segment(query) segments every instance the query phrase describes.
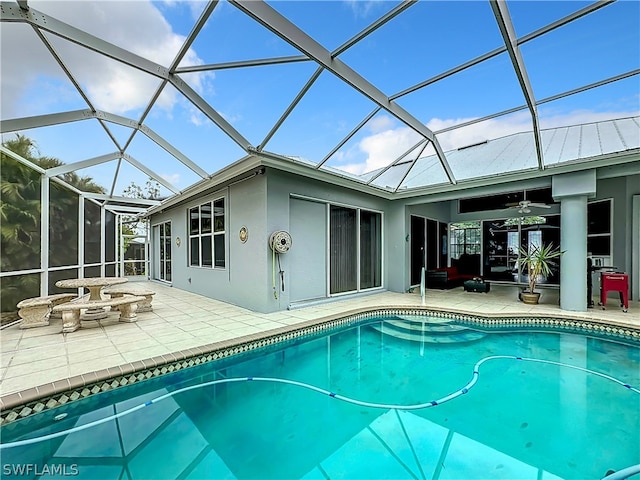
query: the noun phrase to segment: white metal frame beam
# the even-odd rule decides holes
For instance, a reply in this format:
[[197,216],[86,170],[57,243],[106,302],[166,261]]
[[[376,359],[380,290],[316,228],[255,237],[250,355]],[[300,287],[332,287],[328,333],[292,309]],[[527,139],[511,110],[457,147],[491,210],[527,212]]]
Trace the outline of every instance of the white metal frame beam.
[[[4,133],[67,123],[91,119],[96,119],[128,127],[141,132],[192,171],[202,178],[207,178],[210,174],[190,159],[153,130],[145,125],[141,125],[135,120],[100,110],[93,111],[87,109],[51,114],[7,120],[0,122],[0,132]],[[86,166],[76,166],[82,162],[75,162],[64,166],[69,168],[68,172],[81,168]]]
[[[331,53],[332,57],[336,57],[388,22],[418,0],[404,0],[403,2],[376,21],[347,41]],[[318,68],[278,120],[274,125],[263,141],[258,145],[257,150],[261,151],[308,91],[324,70],[324,66],[319,66]],[[372,114],[368,116],[344,139],[325,156],[322,160],[317,163],[316,168],[321,168],[331,156],[349,140],[356,133],[360,130],[373,115],[379,111],[381,107],[377,107]],[[304,56],[288,57],[294,61],[312,61],[308,57]]]
[[356,44],[382,26],[387,23],[398,15],[417,2],[419,0],[403,0],[402,2],[363,30],[341,45],[332,52],[332,56],[336,57],[351,47]]
[[[374,184],[374,181],[385,173],[393,167],[400,163],[400,161],[406,157],[409,153],[417,148],[422,144],[426,142],[426,139],[423,139],[416,144],[412,146],[407,150],[395,159],[394,161],[383,168],[370,179],[366,182],[367,185]],[[421,154],[426,146],[425,144],[420,151]],[[410,170],[415,165],[414,161],[409,169]],[[402,180],[404,182],[404,176]],[[401,182],[398,185],[399,188]],[[409,171],[405,172],[408,174]],[[418,156],[416,160],[420,157]]]
[[29,129],[50,126],[79,121],[87,119],[87,113],[91,110],[77,110],[51,114],[45,114],[37,116],[24,117],[0,121],[0,133],[7,133]]
[[115,160],[119,159],[121,156],[121,152],[112,152],[114,153],[107,154],[89,159],[84,160],[62,165],[47,169],[45,174],[49,177],[53,177],[67,173],[73,172],[77,170],[90,167]]
[[220,128],[237,144],[247,153],[253,148],[250,142],[245,138],[221,115],[201,97],[185,82],[178,76],[172,75],[171,82],[193,105]]
[[27,23],[40,30],[48,32],[120,62],[159,78],[168,79],[169,73],[167,68],[112,44],[35,9],[23,10],[16,5],[9,2],[2,2],[2,9],[0,13],[0,22],[22,22]]
[[[395,94],[390,96],[390,100],[394,100],[448,77],[472,67],[503,53],[507,51],[506,45],[486,53],[417,84]],[[526,35],[517,40],[517,44],[521,45],[545,34],[608,5],[617,0],[599,0],[594,3],[585,7],[582,9]]]
[[[541,104],[639,74],[639,69],[540,100],[535,100],[523,59],[519,50],[520,45],[613,3],[616,0],[598,0],[587,6],[518,39],[512,24],[505,0],[489,0],[503,38],[505,45],[460,65],[389,97],[336,57],[415,4],[418,0],[402,0],[398,5],[333,51],[331,53],[263,1],[241,0],[230,0],[231,4],[300,51],[303,55],[260,59],[200,66],[177,67],[218,5],[218,0],[210,0],[169,67],[164,67],[29,7],[26,0],[17,0],[17,3],[3,1],[0,22],[20,22],[31,26],[85,101],[90,109],[0,121],[0,132],[18,131],[88,119],[96,119],[117,147],[120,156],[175,193],[175,188],[166,185],[166,181],[128,155],[126,151],[137,132],[141,132],[203,179],[209,178],[209,174],[144,124],[144,120],[169,82],[247,153],[268,157],[288,158],[269,152],[261,152],[266,144],[294,109],[321,72],[326,69],[377,105],[375,110],[384,109],[424,138],[432,142],[440,162],[451,183],[456,181],[437,140],[437,135],[458,128],[529,108],[533,122],[539,169],[545,169],[537,110]],[[319,65],[318,70],[276,123],[262,143],[256,148],[213,108],[179,77],[181,73],[308,61],[313,61]],[[527,104],[434,132],[394,102],[398,98],[505,52],[508,53]],[[139,121],[96,110],[89,99],[48,40],[47,32],[160,79],[160,84]],[[76,190],[55,176],[115,159],[114,153],[47,170],[44,175],[69,188]],[[106,122],[118,124],[133,129],[125,146],[119,145]],[[372,117],[368,116],[321,161],[315,165],[318,169]],[[23,159],[18,159],[23,162],[38,171],[38,167]],[[397,159],[374,178],[398,163]],[[120,160],[114,180],[114,187],[119,172]]]
[[381,107],[377,107],[372,111],[353,129],[316,165],[316,168],[320,168],[325,163],[345,144],[372,118],[381,110]]
[[104,206],[104,208],[115,213],[145,213],[147,210],[147,208],[143,207],[128,206],[108,204]]
[[174,193],[179,193],[179,189],[177,188],[171,183],[155,172],[150,169],[128,154],[123,154],[122,159],[126,161],[140,170],[161,184],[166,188]]
[[257,148],[258,151],[261,151],[284,122],[311,87],[317,80],[324,69],[319,66],[297,95],[271,129]]
[[[537,101],[537,105],[541,105],[547,103],[579,93],[604,85],[628,78],[636,75],[640,75],[640,68],[626,73],[618,75],[574,89],[542,99]],[[528,109],[526,104],[519,106],[465,122],[441,129],[434,132],[436,135],[453,130],[489,120],[495,118]]]
[[532,119],[533,127],[533,132],[537,155],[538,167],[540,170],[544,169],[544,160],[537,108],[535,98],[521,53],[518,46],[517,38],[505,0],[490,0],[490,4],[492,8],[495,18],[504,41],[515,72],[524,95]]
[[139,198],[120,196],[116,196],[105,194],[101,194],[86,192],[85,197],[92,199],[99,200],[105,202],[114,202],[132,204],[137,205],[152,206],[159,205],[162,201],[154,199]]
[[295,56],[288,56],[268,58],[241,61],[227,62],[212,64],[184,66],[176,68],[173,73],[179,74],[184,73],[188,73],[212,71],[228,69],[243,68],[270,65],[275,65],[289,63],[310,62],[311,60],[306,55],[297,55]]
[[289,20],[263,1],[251,0],[228,0],[236,7],[281,38],[305,54],[370,100],[387,111],[399,120],[433,143],[441,164],[451,183],[456,183],[455,177],[433,132],[415,117],[394,102],[389,100],[387,96],[367,80],[333,55],[326,49]]

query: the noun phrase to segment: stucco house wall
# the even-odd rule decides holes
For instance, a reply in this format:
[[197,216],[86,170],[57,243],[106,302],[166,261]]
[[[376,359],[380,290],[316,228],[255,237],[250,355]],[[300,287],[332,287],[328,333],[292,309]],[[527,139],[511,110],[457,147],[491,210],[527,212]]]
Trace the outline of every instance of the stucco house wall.
[[[313,263],[309,258],[321,252],[317,250],[319,243],[312,247],[309,242],[301,241],[292,231],[293,241],[290,253],[280,255],[280,264],[276,266],[278,271],[283,268],[285,280],[285,291],[282,290],[278,274],[277,300],[273,294],[273,266],[272,255],[266,241],[270,233],[279,230],[291,231],[292,212],[291,207],[292,202],[307,202],[316,204],[318,208],[308,207],[310,215],[302,219],[294,216],[294,220],[299,223],[293,227],[299,231],[300,223],[306,222],[308,227],[318,234],[323,231],[326,237],[328,228],[326,205],[331,204],[381,212],[383,220],[383,283],[381,288],[395,289],[396,281],[389,285],[389,275],[397,275],[390,266],[405,255],[399,240],[403,235],[395,226],[401,222],[401,209],[392,207],[391,202],[375,196],[283,171],[271,169],[267,172],[267,233],[264,239],[264,247],[267,258],[269,281],[268,280],[269,302],[267,311],[273,311],[287,308],[298,299],[291,297],[291,286],[297,282],[326,282],[326,269],[320,270],[321,266]],[[328,298],[326,287],[323,296],[318,298]]]
[[[322,229],[327,234],[326,216],[321,215],[329,203],[381,212],[383,220],[383,276],[381,288],[403,289],[402,268],[394,269],[388,266],[403,264],[405,249],[403,232],[404,212],[400,205],[392,207],[390,202],[375,196],[275,169],[268,169],[263,174],[187,200],[151,217],[151,227],[170,220],[172,227],[172,286],[265,313],[288,309],[291,305],[291,289],[294,282],[305,282],[320,276],[326,280],[326,272],[309,266],[308,245],[294,236],[291,250],[275,258],[276,289],[274,289],[274,257],[268,243],[270,233],[282,230],[289,232],[291,228],[291,200],[308,201],[318,205],[316,217],[305,218],[309,228],[318,229],[318,222],[324,222]],[[221,196],[225,197],[226,213],[226,265],[224,269],[188,266],[188,209]],[[248,239],[244,244],[238,239],[241,226],[248,229]],[[152,235],[150,257],[156,256],[157,242]],[[151,278],[157,277],[152,261]],[[389,286],[388,275],[394,276],[393,285]],[[181,240],[179,247],[175,242],[178,236]],[[326,290],[320,298],[327,298]]]
[[[150,252],[151,264],[151,278],[157,278],[153,259],[157,252],[157,240],[153,234],[153,226],[166,221],[171,221],[172,237],[172,279],[170,283],[175,287],[258,311],[265,311],[266,305],[264,290],[267,279],[267,260],[264,247],[264,239],[266,235],[266,179],[262,176],[255,176],[223,188],[201,194],[151,217],[152,236]],[[194,267],[189,265],[188,257],[189,247],[188,218],[188,209],[222,196],[225,200],[225,268]],[[245,243],[240,242],[239,231],[242,226],[247,227],[249,234]],[[175,242],[180,237],[180,246]]]
[[[551,186],[551,176],[462,190],[443,192],[429,196],[390,200],[351,188],[276,168],[266,168],[263,173],[240,181],[233,180],[223,188],[214,187],[152,216],[151,225],[171,220],[172,234],[173,286],[261,312],[272,312],[294,307],[299,302],[328,298],[327,264],[329,235],[328,204],[381,212],[383,225],[382,236],[383,260],[382,289],[404,293],[410,286],[410,235],[411,214],[442,222],[452,222],[520,216],[515,209],[463,214],[458,212],[457,198],[488,195],[521,189]],[[220,269],[188,266],[188,208],[219,197],[225,198],[225,233],[226,267]],[[613,233],[613,257],[616,265],[628,272],[637,253],[631,247],[635,232],[632,225],[639,222],[632,217],[634,195],[640,195],[640,174],[597,179],[597,196],[589,201],[612,198],[614,202]],[[274,257],[268,243],[270,233],[282,230],[293,233],[293,245],[290,252]],[[240,241],[239,233],[242,226],[248,230],[248,237],[245,243]],[[560,213],[559,205],[543,211],[544,215]],[[154,258],[157,241],[152,237],[150,259]],[[181,240],[180,246],[175,242],[178,236]],[[152,263],[151,279],[155,276]]]

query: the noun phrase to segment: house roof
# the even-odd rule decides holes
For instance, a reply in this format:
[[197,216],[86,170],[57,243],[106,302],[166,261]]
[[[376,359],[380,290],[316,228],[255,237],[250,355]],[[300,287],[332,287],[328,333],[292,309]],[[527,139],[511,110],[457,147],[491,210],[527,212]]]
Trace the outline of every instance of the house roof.
[[[237,0],[197,2],[124,1],[120,2],[53,2],[24,0],[1,2],[0,19],[3,48],[0,132],[4,143],[17,133],[35,137],[43,154],[58,157],[68,165],[64,170],[92,176],[106,188],[102,203],[119,197],[132,180],[142,186],[148,177],[160,182],[163,196],[189,191],[249,157],[299,165],[392,192],[477,181],[491,183],[493,176],[521,172],[540,172],[559,166],[583,168],[588,161],[625,162],[639,147],[640,3],[619,1],[577,2],[455,1],[308,2]],[[61,169],[44,172],[46,176],[60,180]]]
[[[593,160],[609,155],[629,153],[640,153],[640,117],[627,118],[542,130],[541,137],[543,148],[543,164],[545,168],[551,168],[566,164],[588,164]],[[537,170],[536,149],[532,133],[523,132],[446,152],[446,156],[456,177],[460,182],[481,177],[493,177],[527,169]],[[366,180],[380,186],[396,189],[409,189],[446,183],[447,180],[440,169],[438,160],[435,154],[419,158],[409,172],[410,161],[399,163],[385,171],[381,169],[364,176]]]

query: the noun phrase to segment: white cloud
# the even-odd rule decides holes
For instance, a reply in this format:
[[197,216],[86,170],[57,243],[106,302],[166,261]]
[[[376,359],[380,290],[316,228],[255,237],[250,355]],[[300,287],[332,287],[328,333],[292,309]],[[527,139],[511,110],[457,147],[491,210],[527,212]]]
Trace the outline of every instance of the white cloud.
[[370,130],[375,133],[390,129],[394,124],[394,120],[387,115],[379,115],[370,121],[367,125]]
[[201,126],[207,123],[208,119],[202,113],[194,107],[190,107],[192,108],[189,108],[189,122],[194,125],[197,126]]
[[165,0],[161,3],[170,8],[188,8],[191,16],[193,20],[198,19],[203,10],[205,2],[204,0]]
[[180,174],[176,173],[170,174],[162,173],[164,174],[160,174],[161,177],[172,185],[175,186],[179,185],[180,181]]
[[[584,109],[571,111],[567,113],[553,113],[553,111],[540,109],[541,118],[540,123],[542,129],[555,128],[570,125],[576,125],[627,117],[636,116],[640,115],[640,107],[635,109],[619,110],[612,110],[596,112]],[[640,104],[637,100],[631,103]]]
[[420,137],[414,130],[408,127],[401,127],[394,129],[388,129],[365,138],[359,143],[359,147],[367,156],[366,165],[363,171],[370,171],[385,166],[396,159],[419,141]]
[[[445,132],[437,135],[437,138],[443,151],[446,151],[478,143],[491,139],[499,138],[524,131],[530,131],[532,128],[531,118],[528,112],[523,111],[504,118],[493,119],[483,122]],[[454,125],[463,123],[474,119],[471,118],[455,119],[440,119],[434,118],[427,123],[427,127],[436,132]]]
[[[29,2],[30,7],[78,28],[85,29],[91,34],[164,66],[169,66],[184,41],[184,36],[175,33],[160,11],[150,1],[112,2],[68,1],[33,1]],[[46,34],[96,108],[118,114],[124,114],[146,107],[161,80],[65,41],[54,35]],[[25,25],[2,25],[2,45],[20,45],[21,48],[3,48],[2,63],[2,104],[3,118],[24,116],[25,95],[41,91],[40,85],[48,83],[65,84],[68,93],[74,91],[65,74],[53,60],[32,29]],[[156,103],[167,112],[176,104],[178,95],[175,90],[166,88]],[[202,90],[206,75],[201,74],[191,77],[191,86],[198,91]],[[185,62],[198,65],[203,63],[192,49],[185,56]],[[57,102],[53,111],[63,111],[69,108],[59,98],[46,98],[49,103]],[[35,114],[44,113],[41,106]],[[38,81],[38,89],[33,87]]]
[[381,6],[385,6],[385,2],[378,0],[346,0],[343,2],[350,7],[354,14],[355,18],[365,18],[369,16],[376,7]]

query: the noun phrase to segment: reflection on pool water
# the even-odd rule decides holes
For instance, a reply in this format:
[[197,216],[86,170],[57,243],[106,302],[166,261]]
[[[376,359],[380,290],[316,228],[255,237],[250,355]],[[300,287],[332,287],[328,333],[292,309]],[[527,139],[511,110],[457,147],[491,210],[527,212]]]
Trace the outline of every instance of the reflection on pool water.
[[[66,405],[8,425],[1,430],[3,475],[16,475],[15,468],[33,466],[19,478],[53,478],[74,472],[79,478],[142,479],[342,479],[500,479],[601,478],[608,469],[618,470],[640,462],[640,346],[572,333],[511,331],[500,333],[469,329],[455,321],[423,317],[388,317],[372,320],[328,335],[180,371]],[[288,383],[261,381],[215,382],[221,379],[267,377],[291,380],[366,402],[406,405],[427,403],[428,408],[413,410],[368,407],[345,402],[324,393]],[[477,382],[466,393],[433,407],[429,402],[459,391],[474,379],[474,367],[483,358],[502,355],[537,359],[545,362],[498,358],[487,360],[478,368]],[[10,443],[72,429],[107,417],[117,417],[95,426],[35,443],[7,448]],[[120,416],[124,412],[164,395],[164,399]],[[174,391],[209,382],[213,384],[166,395]]]

